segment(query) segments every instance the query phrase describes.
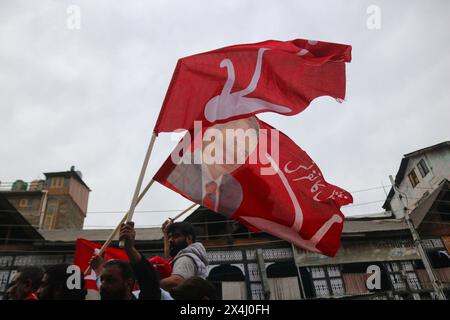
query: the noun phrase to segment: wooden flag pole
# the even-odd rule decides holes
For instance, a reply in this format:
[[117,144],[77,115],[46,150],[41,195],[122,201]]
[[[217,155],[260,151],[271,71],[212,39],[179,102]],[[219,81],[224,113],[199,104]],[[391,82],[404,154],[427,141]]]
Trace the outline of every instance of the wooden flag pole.
[[[136,186],[132,201],[129,209],[126,215],[126,222],[130,222],[131,221],[134,214],[135,208],[137,206],[139,194],[141,189],[142,184],[148,164],[153,148],[155,141],[157,136],[155,132],[153,132],[152,135],[143,164],[141,170]],[[120,240],[119,247],[123,248],[124,246],[124,242]]]
[[[129,212],[129,210],[124,216],[117,226],[112,232],[101,248],[99,252],[96,255],[102,256],[106,249],[110,244],[111,243],[118,232],[123,223],[125,223]],[[152,179],[147,185],[139,196],[137,202],[138,203],[139,203],[153,184],[156,181]],[[91,268],[90,266],[85,270],[85,275],[87,275],[91,272]]]
[[142,184],[148,164],[153,148],[156,138],[157,137],[155,132],[153,132],[147,151],[146,157],[145,157],[137,183],[132,201],[129,212],[127,216],[127,222],[131,221],[134,213],[135,208],[138,202],[138,199]]
[[[103,255],[103,254],[114,238],[117,233],[120,229],[121,225],[126,222],[126,219],[128,215],[128,211],[127,213],[122,219],[118,225],[110,235],[108,239],[105,242],[102,247],[96,255],[99,256]],[[198,205],[195,202],[194,204],[190,206],[180,213],[175,216],[174,218],[170,218],[171,221],[174,221],[178,219],[183,215]],[[138,203],[139,203],[151,186],[155,180],[151,180],[150,182],[143,191],[140,195],[138,199]],[[88,267],[85,272],[85,275],[88,275],[91,271],[91,266],[88,266]]]
[[[164,249],[164,258],[169,258],[170,254],[170,250],[169,246],[168,237],[164,229],[163,229]],[[168,218],[168,220],[172,223],[179,218],[184,214],[189,211],[193,208],[197,206],[197,205],[195,202],[194,204],[190,206],[186,209],[177,215],[173,218]]]
[[176,220],[189,211],[195,207],[199,205],[195,203],[194,204],[190,206],[186,209],[177,215],[173,218],[170,219],[171,221],[175,221]]

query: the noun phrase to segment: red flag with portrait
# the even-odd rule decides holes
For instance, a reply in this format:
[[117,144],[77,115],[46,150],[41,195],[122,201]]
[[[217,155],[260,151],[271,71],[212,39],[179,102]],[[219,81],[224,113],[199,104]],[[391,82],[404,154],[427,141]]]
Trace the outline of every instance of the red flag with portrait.
[[[195,132],[190,131],[181,141],[154,177],[155,180],[193,201],[240,222],[254,231],[263,231],[290,242],[305,249],[334,257],[339,247],[344,220],[340,207],[353,201],[352,196],[344,190],[327,182],[316,163],[298,146],[287,136],[255,117],[251,117],[214,125],[204,131]],[[223,139],[218,135],[225,134],[228,130],[241,131],[248,134],[246,143],[239,142],[234,138],[227,136]]]

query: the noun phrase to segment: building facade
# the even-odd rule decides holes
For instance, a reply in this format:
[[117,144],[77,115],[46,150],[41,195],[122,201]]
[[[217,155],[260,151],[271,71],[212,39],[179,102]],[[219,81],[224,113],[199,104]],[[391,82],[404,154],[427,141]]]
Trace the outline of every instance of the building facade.
[[35,180],[30,183],[18,180],[13,183],[0,183],[0,193],[7,198],[10,203],[22,214],[29,223],[39,229],[47,230],[58,229],[82,229],[87,210],[90,189],[82,179],[81,172],[77,171],[72,167],[70,171],[44,173],[45,180]]
[[398,218],[404,217],[404,209],[405,205],[408,210],[412,210],[416,207],[445,180],[450,180],[450,140],[439,144],[415,151],[404,155],[395,178],[395,182],[401,194],[396,194],[392,188],[383,206],[385,210],[390,211]]
[[[208,278],[215,286],[221,299],[261,300],[266,299],[407,299],[415,300],[436,299],[436,295],[403,213],[408,212],[415,229],[419,234],[433,273],[446,297],[450,299],[450,193],[448,147],[448,142],[405,155],[395,180],[403,196],[408,198],[407,207],[392,189],[384,205],[387,211],[393,213],[375,217],[347,218],[344,224],[341,247],[336,256],[332,258],[306,251],[265,233],[253,233],[237,222],[204,208],[199,208],[184,220],[194,225],[198,238],[206,247],[209,261]],[[73,261],[76,238],[83,238],[100,243],[107,239],[112,230],[94,230],[43,228],[37,233],[29,232],[11,236],[11,230],[1,226],[0,232],[3,236],[0,243],[0,297],[17,268],[26,265],[42,265]],[[160,228],[137,228],[136,244],[138,250],[148,257],[163,254],[163,242]],[[51,179],[62,175],[47,175],[46,185],[50,194],[53,185],[64,196],[71,184]],[[20,219],[21,214],[16,210],[16,220],[5,222],[5,225],[23,224],[24,219]],[[14,207],[3,204],[7,211],[15,211]],[[415,170],[418,183],[413,177]],[[110,245],[118,246],[117,240]]]

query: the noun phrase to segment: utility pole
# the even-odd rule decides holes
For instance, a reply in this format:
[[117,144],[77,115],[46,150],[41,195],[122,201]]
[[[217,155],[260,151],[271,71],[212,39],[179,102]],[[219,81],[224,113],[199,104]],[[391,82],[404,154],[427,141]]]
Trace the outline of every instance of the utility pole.
[[410,218],[408,205],[404,201],[404,196],[406,199],[406,195],[402,195],[400,191],[396,185],[392,175],[389,176],[394,191],[395,191],[399,196],[404,206],[404,218],[411,233],[416,249],[420,256],[432,285],[438,300],[446,300],[446,297],[442,289],[442,284],[436,277],[434,273],[430,262],[426,253],[424,249],[419,235],[415,227],[411,218]]

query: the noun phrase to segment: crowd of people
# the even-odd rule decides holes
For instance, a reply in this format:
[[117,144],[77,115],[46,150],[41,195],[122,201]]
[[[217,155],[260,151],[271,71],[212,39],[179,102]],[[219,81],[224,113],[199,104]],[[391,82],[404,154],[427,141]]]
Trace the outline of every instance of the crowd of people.
[[[105,300],[213,300],[217,298],[215,287],[206,279],[208,263],[204,246],[196,240],[194,228],[188,222],[173,222],[169,219],[163,224],[162,229],[164,236],[164,253],[170,266],[168,274],[163,275],[158,271],[157,260],[153,263],[137,250],[135,244],[135,238],[136,234],[133,222],[129,222],[121,226],[119,238],[125,242],[124,249],[128,257],[128,261],[115,259],[105,260],[101,255],[94,255],[90,262],[91,268],[95,271],[98,294],[98,299]],[[59,264],[42,268],[35,266],[24,267],[15,274],[8,287],[5,298],[11,300],[82,300],[89,299],[83,272],[79,273],[78,286],[68,286],[69,278],[74,276],[68,271],[71,265],[67,264]]]

